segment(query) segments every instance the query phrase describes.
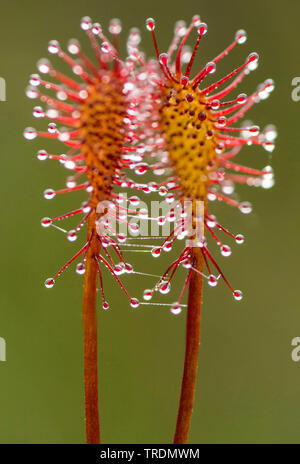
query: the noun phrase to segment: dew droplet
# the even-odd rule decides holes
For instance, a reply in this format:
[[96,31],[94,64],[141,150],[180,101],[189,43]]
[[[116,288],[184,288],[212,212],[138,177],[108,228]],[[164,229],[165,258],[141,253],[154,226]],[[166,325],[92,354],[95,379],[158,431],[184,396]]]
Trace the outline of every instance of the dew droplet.
[[151,254],[154,258],[158,258],[160,256],[161,252],[161,248],[157,247],[159,248],[154,248],[151,250]]
[[236,32],[235,39],[238,43],[238,44],[242,44],[246,42],[247,38],[247,36],[246,31],[241,29]]
[[42,227],[46,228],[50,226],[51,226],[52,222],[51,218],[46,217],[42,219],[41,222]]
[[248,57],[246,62],[248,65],[248,70],[252,71],[256,69],[258,65],[258,61],[259,57],[257,53],[250,53]]
[[239,244],[243,244],[244,242],[244,236],[240,234],[237,234],[235,237],[236,243]]
[[50,200],[54,198],[56,194],[54,190],[52,189],[46,189],[44,192],[44,198],[48,200]]
[[80,51],[80,46],[78,40],[74,39],[71,39],[68,43],[67,48],[70,54],[75,55],[77,55]]
[[171,313],[174,315],[179,315],[182,311],[182,309],[179,303],[176,302],[175,304],[174,302],[170,309]]
[[48,132],[51,134],[53,134],[57,132],[57,127],[55,123],[49,123],[48,126]]
[[29,127],[25,129],[23,134],[25,139],[30,140],[32,140],[36,138],[37,136],[37,132],[34,128],[30,127]]
[[272,153],[275,147],[275,144],[273,142],[267,141],[263,143],[263,146],[265,150],[271,153],[271,151]]
[[77,240],[77,235],[75,230],[70,230],[67,235],[67,239],[71,242],[73,242]]
[[188,84],[189,80],[190,79],[186,76],[184,76],[180,79],[182,80],[180,81],[183,87],[184,87]]
[[139,307],[140,303],[138,299],[134,298],[131,298],[130,301],[130,306],[135,309]]
[[225,116],[222,116],[218,118],[217,121],[217,125],[221,127],[225,127],[227,122],[227,120]]
[[224,153],[223,152],[225,148],[225,145],[223,143],[219,143],[215,148],[215,152],[218,154]]
[[152,290],[148,289],[145,289],[143,295],[143,299],[146,301],[150,301],[152,298]]
[[47,278],[49,279],[46,279],[45,283],[45,287],[48,288],[52,288],[54,286],[55,282],[56,281],[52,278]]
[[239,206],[239,210],[244,214],[248,214],[252,212],[252,207],[251,203],[244,201],[246,202],[241,202]]
[[41,80],[39,75],[37,74],[33,74],[30,76],[29,83],[30,85],[34,87],[38,87],[40,84]]
[[90,29],[91,29],[92,25],[92,21],[90,17],[86,16],[82,17],[80,22],[80,26],[82,30],[86,31]]
[[121,265],[117,265],[115,266],[114,266],[113,270],[114,274],[118,276],[123,274],[124,273],[124,269]]
[[48,45],[48,49],[49,53],[53,54],[57,54],[58,53],[60,49],[59,42],[55,40],[51,40]]
[[165,196],[168,192],[167,188],[165,187],[160,187],[158,192],[160,196]]
[[161,216],[157,218],[157,223],[159,226],[163,226],[166,222],[166,218],[165,216]]
[[125,272],[128,273],[133,273],[134,270],[132,265],[130,263],[126,263],[125,266]]
[[227,257],[229,257],[231,254],[231,248],[227,245],[222,245],[221,248],[221,252],[222,256]]
[[211,215],[207,220],[207,223],[208,227],[213,228],[216,226],[216,220],[215,216]]
[[155,28],[155,20],[152,18],[148,18],[146,21],[146,27],[149,31],[153,31]]
[[168,63],[168,57],[167,53],[161,53],[159,56],[159,60],[160,64],[164,65],[165,67]]
[[172,243],[171,241],[167,241],[163,246],[163,250],[166,252],[168,252],[172,250]]
[[276,127],[273,125],[268,125],[264,130],[264,134],[267,141],[273,142],[277,137],[278,134],[277,133]]
[[119,243],[125,243],[126,241],[126,235],[124,234],[118,234],[117,237]]
[[43,74],[48,74],[51,68],[50,61],[48,59],[42,58],[37,63],[37,65],[38,71],[42,73]]
[[249,132],[250,132],[252,136],[256,136],[258,135],[260,131],[260,127],[256,125],[253,126],[249,128]]
[[164,283],[160,286],[159,291],[162,294],[168,294],[170,291],[171,287],[169,282],[165,283]]
[[239,301],[243,298],[243,294],[242,291],[238,290],[234,290],[233,295],[235,300]]
[[31,99],[35,99],[38,98],[39,94],[39,93],[36,88],[32,87],[28,86],[25,93],[27,97]]
[[198,31],[199,35],[206,35],[208,28],[207,24],[205,23],[200,23],[200,25],[198,27]]
[[48,157],[48,153],[44,150],[39,150],[37,154],[37,156],[38,160],[43,161],[47,159]]
[[85,267],[84,263],[78,263],[76,267],[76,272],[77,274],[82,275],[85,273]]
[[102,32],[102,25],[101,27],[100,23],[94,23],[92,26],[92,33],[95,35],[97,35]]
[[244,93],[240,94],[239,94],[237,98],[237,103],[240,104],[244,104],[246,103],[248,98],[246,94]]
[[221,183],[222,192],[227,195],[231,195],[234,191],[234,189],[235,187],[233,182],[229,180],[226,180]]
[[110,47],[108,42],[103,42],[101,46],[101,51],[106,54],[108,54],[110,50]]
[[128,225],[129,231],[130,231],[132,235],[137,235],[139,232],[139,227],[137,223],[131,223]]
[[210,103],[211,108],[214,110],[218,110],[220,106],[220,100],[216,99],[215,99]]
[[206,64],[206,72],[209,74],[213,74],[216,70],[216,64],[214,62],[210,62]]
[[215,276],[211,274],[209,277],[208,282],[208,283],[211,287],[215,287],[217,285],[218,281],[218,280]]
[[109,309],[109,305],[107,301],[104,301],[102,306],[103,310],[107,311]]
[[114,18],[110,20],[109,28],[108,28],[110,33],[113,34],[120,34],[122,30],[121,22],[120,19],[116,18]]
[[134,206],[138,206],[140,201],[140,200],[137,196],[133,196],[129,198],[129,200],[130,204]]
[[34,106],[33,112],[33,116],[36,118],[43,118],[44,116],[44,112],[41,106],[36,106],[35,108]]
[[91,206],[85,203],[82,205],[82,209],[83,213],[88,214],[91,210]]

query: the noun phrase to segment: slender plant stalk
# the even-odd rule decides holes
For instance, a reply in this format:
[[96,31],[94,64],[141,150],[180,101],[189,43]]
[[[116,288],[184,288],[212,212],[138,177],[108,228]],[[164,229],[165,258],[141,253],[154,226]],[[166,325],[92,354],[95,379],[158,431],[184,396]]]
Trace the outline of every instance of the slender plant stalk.
[[90,245],[86,257],[86,267],[84,285],[83,308],[84,338],[84,375],[85,399],[86,440],[88,444],[100,444],[99,408],[98,399],[98,371],[97,348],[97,328],[96,305],[97,273],[97,265],[94,257],[99,254],[100,246],[95,229],[95,213],[92,213],[89,219],[88,228],[88,237],[92,236]]
[[185,357],[180,400],[174,439],[174,444],[185,444],[188,440],[189,431],[193,408],[195,392],[198,364],[198,359],[200,340],[200,325],[202,300],[203,278],[201,274],[203,269],[203,257],[200,248],[192,248],[192,262],[194,262],[194,266],[199,272],[193,271],[191,277],[189,287],[186,327],[186,346]]

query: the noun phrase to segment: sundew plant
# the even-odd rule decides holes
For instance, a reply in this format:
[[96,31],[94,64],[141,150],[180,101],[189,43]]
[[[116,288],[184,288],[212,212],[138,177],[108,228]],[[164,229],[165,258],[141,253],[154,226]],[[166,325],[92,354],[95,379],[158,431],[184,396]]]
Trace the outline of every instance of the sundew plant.
[[[246,41],[245,30],[238,30],[232,42],[216,57],[192,74],[192,66],[199,47],[207,34],[207,25],[196,15],[188,26],[182,21],[177,22],[168,52],[160,53],[155,32],[155,20],[148,18],[145,27],[152,34],[156,59],[148,59],[140,48],[141,35],[138,29],[132,28],[126,43],[127,55],[124,60],[120,55],[119,48],[122,27],[119,20],[113,19],[108,26],[109,38],[100,25],[87,17],[81,19],[81,28],[88,37],[95,58],[91,60],[76,39],[70,40],[65,51],[56,40],[50,41],[48,50],[55,60],[60,59],[70,67],[71,75],[65,75],[47,59],[38,60],[38,74],[32,74],[27,92],[28,98],[40,100],[42,106],[34,106],[34,117],[48,120],[48,126],[42,130],[29,127],[23,132],[27,141],[38,137],[58,140],[57,153],[49,153],[43,148],[36,154],[40,161],[55,160],[68,171],[66,185],[57,190],[47,187],[43,196],[49,201],[60,195],[80,190],[84,192],[83,202],[70,211],[53,218],[46,217],[40,222],[44,228],[54,227],[64,233],[69,241],[75,242],[80,233],[85,235],[85,243],[54,275],[45,281],[46,288],[52,288],[64,270],[76,261],[76,272],[84,277],[83,298],[85,413],[87,443],[100,443],[100,428],[98,394],[97,323],[96,313],[99,307],[106,311],[110,309],[109,301],[111,288],[103,288],[103,273],[108,271],[114,283],[124,292],[132,309],[136,310],[146,305],[167,305],[175,316],[186,311],[186,353],[174,443],[187,443],[194,400],[198,360],[203,281],[214,287],[222,280],[237,302],[243,298],[242,291],[236,289],[225,275],[207,242],[209,236],[225,258],[231,255],[231,249],[223,237],[242,245],[244,236],[231,232],[227,225],[220,224],[214,215],[212,206],[215,201],[238,208],[241,213],[249,214],[252,209],[250,202],[237,200],[234,187],[240,183],[270,188],[273,184],[273,172],[270,166],[260,169],[247,167],[237,162],[236,158],[244,145],[258,145],[269,152],[273,151],[276,131],[272,124],[260,131],[260,127],[242,119],[253,105],[268,97],[275,85],[269,78],[249,95],[234,92],[246,76],[258,66],[258,54],[252,53],[229,74],[207,83],[208,78],[221,68],[221,61],[238,45]],[[145,252],[145,261],[159,258],[163,252],[171,256],[169,267],[154,275],[135,269],[134,251]],[[164,302],[160,296],[168,294],[179,269],[183,269],[186,275],[179,288],[177,302]],[[137,294],[131,295],[123,283],[122,274],[139,274]],[[164,206],[162,215],[148,212],[146,199],[149,194]],[[77,227],[67,230],[64,225],[70,217],[78,218]],[[179,241],[182,245],[177,256],[172,256],[173,245]],[[192,33],[195,37],[193,49],[186,44]],[[125,251],[131,251],[132,260],[127,262]],[[148,278],[154,280],[153,286],[142,283]],[[145,225],[158,226],[149,233]],[[155,294],[159,295],[159,301],[152,301]]]

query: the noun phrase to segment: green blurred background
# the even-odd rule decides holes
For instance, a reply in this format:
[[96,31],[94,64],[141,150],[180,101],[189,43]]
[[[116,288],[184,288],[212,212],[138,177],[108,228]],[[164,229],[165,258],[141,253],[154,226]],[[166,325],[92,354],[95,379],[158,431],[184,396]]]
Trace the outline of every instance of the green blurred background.
[[[254,213],[246,217],[230,207],[214,205],[219,219],[233,231],[247,236],[242,248],[232,244],[233,252],[229,259],[218,259],[234,287],[244,290],[244,300],[236,303],[223,283],[215,289],[205,288],[202,336],[197,393],[189,443],[299,443],[300,413],[300,364],[291,361],[291,339],[300,335],[299,280],[299,219],[297,203],[299,196],[299,124],[300,104],[291,100],[292,78],[299,75],[299,29],[300,3],[296,1],[195,1],[117,1],[1,0],[0,31],[0,51],[1,73],[7,84],[7,102],[0,102],[1,183],[1,249],[0,334],[7,342],[7,362],[0,362],[0,443],[84,443],[83,389],[82,380],[82,325],[81,314],[82,278],[69,269],[52,290],[45,290],[43,283],[79,248],[53,229],[43,230],[39,224],[42,216],[54,216],[74,208],[83,197],[77,193],[48,202],[41,197],[45,187],[62,188],[67,171],[53,162],[40,163],[34,155],[39,148],[51,149],[54,145],[42,140],[24,141],[22,133],[25,126],[45,127],[47,122],[33,120],[31,112],[35,102],[25,98],[24,90],[39,58],[45,56],[48,40],[57,38],[64,46],[70,37],[84,38],[79,26],[80,17],[87,14],[107,27],[110,18],[121,17],[124,41],[130,27],[137,26],[143,30],[143,49],[153,56],[152,40],[144,27],[144,20],[149,16],[156,18],[158,41],[163,52],[171,40],[174,22],[179,19],[189,20],[197,12],[209,26],[208,34],[201,45],[197,64],[205,63],[229,43],[237,29],[244,28],[248,33],[248,41],[218,66],[218,77],[233,69],[252,51],[260,53],[260,65],[239,88],[249,95],[264,78],[274,77],[276,88],[270,99],[255,106],[248,116],[262,127],[271,122],[279,128],[279,138],[272,162],[276,175],[276,186],[270,190],[241,187],[237,189],[241,199],[252,201]],[[133,312],[109,276],[105,286],[112,310],[106,313],[99,310],[100,356],[100,385],[102,436],[104,443],[169,443],[172,437],[177,409],[184,352],[185,317],[171,315],[168,309],[143,308]],[[260,169],[270,162],[267,152],[258,148],[245,148],[239,161]],[[128,288],[137,295],[150,284],[127,276]],[[157,270],[157,262],[137,260],[136,269]],[[177,296],[163,297],[172,302]]]

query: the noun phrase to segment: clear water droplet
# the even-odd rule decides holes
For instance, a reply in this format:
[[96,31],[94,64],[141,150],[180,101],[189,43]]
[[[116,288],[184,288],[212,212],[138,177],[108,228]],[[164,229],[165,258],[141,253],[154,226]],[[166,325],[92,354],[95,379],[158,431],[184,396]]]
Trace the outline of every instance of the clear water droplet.
[[263,143],[263,146],[265,150],[271,153],[274,151],[275,145],[273,142],[267,141]]
[[77,39],[71,39],[68,43],[67,48],[70,54],[75,55],[77,55],[80,51],[80,45]]
[[237,98],[237,103],[241,104],[245,104],[246,103],[248,98],[246,94],[244,93],[240,94],[239,94]]
[[47,278],[49,279],[46,279],[45,283],[45,287],[48,288],[52,288],[54,286],[55,282],[56,281],[52,278]]
[[237,31],[235,36],[235,40],[237,40],[238,44],[242,44],[246,42],[247,38],[247,35],[245,30],[240,29],[240,30]]
[[42,227],[47,228],[47,227],[51,226],[52,222],[52,219],[47,217],[44,217],[41,221],[41,223]]
[[23,134],[25,139],[30,140],[32,140],[36,138],[37,136],[37,132],[34,128],[30,127],[29,127],[25,129]]
[[109,305],[107,301],[104,301],[102,306],[103,310],[107,311],[109,309]]
[[35,108],[34,106],[33,112],[33,116],[36,118],[43,118],[44,116],[44,112],[41,106],[36,106]]
[[70,230],[67,235],[67,239],[71,242],[73,242],[77,240],[77,235],[75,230]]
[[76,267],[76,273],[80,275],[83,275],[85,272],[85,264],[83,263],[78,263]]
[[39,93],[36,88],[28,86],[25,92],[26,96],[31,99],[35,99],[38,98],[39,94]]
[[48,45],[48,49],[49,53],[53,54],[57,54],[59,52],[60,48],[59,42],[55,40],[51,40]]
[[80,26],[82,30],[86,31],[90,29],[91,29],[92,25],[92,21],[90,17],[86,16],[82,17],[80,22]]
[[206,35],[208,28],[207,24],[205,23],[200,23],[200,25],[198,27],[198,33],[201,35]]
[[171,287],[169,282],[165,283],[164,283],[160,286],[159,291],[162,294],[168,294],[170,291]]
[[92,33],[95,35],[97,35],[102,32],[102,25],[101,27],[100,23],[94,23],[92,26]]
[[33,74],[30,76],[29,83],[30,85],[34,87],[38,87],[40,84],[41,80],[39,75],[37,74]]
[[38,160],[43,161],[47,159],[48,157],[48,153],[44,150],[39,150],[37,154],[37,156]]
[[239,206],[239,210],[244,214],[248,214],[252,212],[252,207],[251,203],[244,201],[246,202],[241,202]]
[[170,241],[168,241],[164,244],[163,249],[166,252],[168,252],[172,250],[172,242]]
[[122,30],[121,22],[120,19],[116,18],[112,18],[109,24],[109,28],[108,28],[110,33],[113,34],[120,34]]
[[130,301],[130,306],[135,309],[139,307],[140,303],[138,299],[134,298],[131,298]]
[[234,290],[233,295],[235,300],[239,301],[243,298],[243,294],[242,291],[238,290]]
[[129,274],[134,272],[133,266],[129,263],[126,263],[125,266],[125,272]]
[[146,301],[150,301],[152,298],[152,290],[148,289],[145,289],[143,295],[143,299]]
[[151,250],[151,254],[154,258],[158,258],[160,256],[161,252],[161,248],[154,248]]
[[119,243],[125,243],[126,241],[126,235],[124,234],[119,234],[117,237]]
[[114,265],[113,271],[115,275],[119,276],[123,274],[124,272],[124,268],[120,265],[116,265],[115,267]]
[[44,192],[44,198],[48,200],[50,200],[54,198],[56,194],[54,190],[52,189],[46,189]]
[[217,285],[218,281],[218,280],[215,276],[211,274],[209,277],[208,282],[208,283],[211,287],[215,287]]
[[239,244],[243,244],[244,242],[244,236],[240,234],[239,234],[235,236],[236,243]]
[[174,302],[170,309],[171,313],[174,315],[179,315],[182,311],[182,309],[179,303],[176,302],[175,304]]
[[221,248],[221,252],[222,256],[227,257],[229,257],[231,254],[231,248],[227,245],[222,245]]
[[155,20],[152,18],[148,18],[146,21],[146,27],[149,31],[153,31],[155,28]]
[[39,72],[43,74],[48,74],[51,68],[50,60],[43,58],[37,62],[37,67]]

